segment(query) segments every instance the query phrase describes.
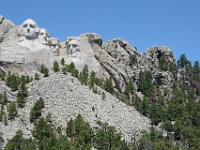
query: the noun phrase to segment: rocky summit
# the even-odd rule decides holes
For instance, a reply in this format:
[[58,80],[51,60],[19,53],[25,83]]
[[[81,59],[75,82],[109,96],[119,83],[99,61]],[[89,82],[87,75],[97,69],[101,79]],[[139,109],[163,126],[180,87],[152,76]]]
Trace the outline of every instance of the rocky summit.
[[[118,132],[122,134],[122,138],[129,142],[140,137],[140,131],[145,130],[149,131],[150,127],[152,123],[147,114],[143,111],[138,112],[139,108],[135,109],[136,105],[135,99],[145,99],[146,96],[152,102],[158,102],[159,96],[163,96],[165,100],[170,100],[173,96],[173,88],[176,84],[180,89],[183,84],[188,85],[195,91],[195,101],[199,100],[199,88],[189,76],[185,67],[178,67],[172,51],[169,47],[165,46],[158,47],[153,46],[145,50],[144,53],[139,53],[136,47],[131,46],[128,41],[118,38],[103,43],[102,37],[94,33],[86,33],[76,37],[67,37],[66,41],[61,42],[58,38],[51,37],[49,31],[45,28],[38,27],[37,23],[31,19],[27,19],[21,25],[17,25],[0,15],[0,73],[7,76],[0,81],[0,93],[6,93],[8,98],[8,103],[17,102],[20,89],[9,83],[8,79],[15,75],[20,76],[29,76],[33,80],[27,83],[27,91],[26,102],[23,107],[19,107],[17,117],[10,120],[5,124],[5,122],[0,122],[0,126],[2,135],[5,140],[12,139],[17,130],[22,130],[26,138],[32,137],[32,132],[34,125],[30,120],[30,112],[37,100],[41,97],[44,99],[45,106],[42,110],[42,116],[46,117],[50,112],[52,116],[52,126],[61,127],[63,135],[70,119],[75,119],[78,114],[82,115],[85,121],[87,121],[94,130],[98,128],[97,121],[106,122],[110,125],[115,127]],[[81,78],[86,67],[91,79],[87,85]],[[75,72],[69,69],[64,70],[65,66],[69,68],[70,64],[74,64]],[[98,82],[92,83],[92,73],[94,73]],[[48,70],[47,75],[43,75],[42,66]],[[112,91],[107,88],[109,80],[113,89]],[[55,67],[55,61],[60,68],[56,72]],[[130,92],[130,84],[134,87]],[[146,108],[146,104],[142,104],[142,108]],[[145,82],[150,79],[149,85]],[[147,85],[147,88],[142,85]]]

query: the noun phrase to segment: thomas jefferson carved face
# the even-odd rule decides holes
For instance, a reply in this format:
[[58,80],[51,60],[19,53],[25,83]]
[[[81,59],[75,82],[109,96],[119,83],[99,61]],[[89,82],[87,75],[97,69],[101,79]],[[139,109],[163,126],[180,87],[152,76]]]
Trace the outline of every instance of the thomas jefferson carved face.
[[38,36],[38,38],[41,42],[41,43],[45,44],[49,44],[48,43],[50,36],[49,32],[44,28],[40,29]]
[[22,35],[27,39],[35,39],[37,35],[36,34],[37,25],[32,19],[28,19],[24,21],[22,25]]

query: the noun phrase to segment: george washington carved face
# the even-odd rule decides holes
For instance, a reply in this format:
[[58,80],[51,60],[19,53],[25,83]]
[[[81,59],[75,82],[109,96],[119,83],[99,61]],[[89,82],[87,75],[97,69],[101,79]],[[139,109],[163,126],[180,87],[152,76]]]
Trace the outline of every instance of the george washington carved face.
[[37,26],[36,21],[35,23],[32,19],[28,19],[26,20],[25,20],[21,26],[22,26],[22,35],[27,39],[35,39],[37,35],[36,32]]

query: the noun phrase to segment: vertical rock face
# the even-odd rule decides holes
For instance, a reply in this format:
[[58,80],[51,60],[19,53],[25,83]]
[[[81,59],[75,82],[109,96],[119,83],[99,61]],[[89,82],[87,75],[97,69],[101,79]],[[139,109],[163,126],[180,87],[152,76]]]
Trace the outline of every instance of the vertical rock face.
[[4,36],[5,33],[11,28],[15,26],[14,23],[13,23],[9,20],[8,20],[2,16],[0,14],[0,43],[3,42]]
[[[157,79],[158,80],[166,80],[158,83],[165,85],[163,88],[167,86],[171,87],[173,80],[169,79],[174,77],[169,72],[165,72],[161,79],[160,77],[159,64],[159,60],[162,56],[170,64],[175,64],[175,60],[172,52],[169,47],[163,46],[159,48],[155,46],[149,48],[142,54],[137,52],[136,48],[131,46],[128,42],[122,39],[115,39],[102,43],[102,37],[94,33],[87,33],[81,35],[78,37],[69,37],[62,45],[60,49],[59,48],[60,60],[62,56],[65,59],[67,63],[74,62],[76,66],[81,71],[84,65],[88,65],[89,70],[95,72],[98,77],[104,80],[107,78],[112,77],[114,86],[118,91],[123,92],[127,84],[130,79],[134,82],[136,87],[138,82],[139,76],[139,71],[150,71],[152,75],[155,79],[151,82],[157,83]],[[169,77],[163,78],[166,74]]]

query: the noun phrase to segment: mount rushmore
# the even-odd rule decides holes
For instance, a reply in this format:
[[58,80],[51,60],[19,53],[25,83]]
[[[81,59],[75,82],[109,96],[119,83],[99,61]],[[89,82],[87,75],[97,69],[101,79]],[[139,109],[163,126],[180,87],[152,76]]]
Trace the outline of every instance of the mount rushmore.
[[[45,28],[38,27],[37,23],[31,19],[25,20],[22,24],[18,26],[13,23],[2,16],[0,16],[0,71],[16,73],[20,75],[27,74],[31,76],[40,71],[41,64],[52,70],[54,60],[60,63],[60,59],[64,58],[66,64],[73,62],[78,70],[82,70],[85,64],[88,66],[89,72],[94,71],[97,77],[103,81],[111,77],[113,86],[116,91],[123,93],[130,79],[136,88],[138,87],[139,71],[150,71],[152,75],[154,84],[159,84],[161,89],[168,89],[168,96],[170,96],[171,88],[173,84],[174,78],[172,73],[168,71],[160,71],[158,67],[159,65],[159,59],[162,55],[171,64],[177,64],[170,48],[165,46],[158,47],[154,46],[147,49],[143,54],[138,52],[136,47],[131,46],[127,41],[119,38],[104,42],[101,37],[95,33],[86,33],[76,37],[68,37],[65,42],[60,42],[59,39],[51,37],[49,31]],[[105,121],[114,126],[129,140],[131,139],[130,135],[134,128],[135,131],[139,131],[143,129],[148,129],[150,123],[149,119],[138,113],[133,107],[127,106],[111,95],[106,94],[107,100],[99,105],[102,97],[95,96],[91,96],[93,93],[81,86],[76,79],[74,84],[68,81],[72,78],[68,75],[66,81],[64,76],[60,74],[56,75],[52,71],[47,79],[44,78],[39,81],[35,81],[29,85],[30,96],[29,97],[25,109],[21,110],[21,114],[25,115],[26,119],[22,119],[25,124],[20,127],[12,123],[9,125],[16,126],[12,134],[8,136],[6,132],[10,129],[5,127],[4,137],[9,138],[14,135],[15,131],[19,128],[28,134],[27,126],[31,126],[26,113],[31,110],[31,106],[38,97],[41,96],[45,97],[45,101],[48,105],[48,110],[43,110],[46,114],[52,106],[52,112],[55,117],[55,122],[63,124],[62,120],[67,119],[74,114],[74,109],[77,109],[77,105],[80,105],[83,116],[86,120],[92,124],[94,124],[95,116],[88,106],[96,105],[99,114],[100,118]],[[65,103],[63,100],[67,90],[67,95],[70,95],[77,101],[71,102],[70,106],[73,105],[73,110],[68,104],[71,99],[67,99]],[[10,90],[1,84],[1,93],[4,90]],[[60,116],[57,112],[62,109],[64,114]],[[17,123],[19,126],[23,123],[18,118]],[[71,112],[63,110],[62,106],[72,111]],[[142,97],[142,93],[136,92],[137,95]],[[77,96],[77,91],[81,90],[80,95]],[[55,92],[50,99],[48,95]],[[68,91],[72,88],[73,94]],[[65,80],[68,84],[63,85]],[[122,112],[118,115],[116,112]],[[62,101],[57,103],[56,100]],[[114,107],[115,111],[111,111]],[[90,99],[86,100],[88,96]],[[56,89],[52,87],[58,87]],[[66,118],[68,114],[70,116]],[[134,59],[132,60],[132,55]]]
[[[78,37],[68,37],[66,41],[61,42],[56,38],[49,37],[51,36],[47,29],[38,27],[37,23],[31,19],[25,20],[22,24],[18,26],[1,16],[0,20],[0,61],[2,70],[9,70],[12,72],[32,74],[40,70],[42,64],[49,68],[52,67],[55,60],[59,62],[63,57],[66,63],[74,62],[75,65],[80,71],[84,65],[88,65],[89,71],[93,70],[100,79],[104,80],[112,76],[114,87],[119,91],[123,92],[126,84],[131,78],[137,87],[137,82],[140,70],[147,70],[151,71],[155,78],[155,83],[159,76],[162,81],[163,86],[168,87],[172,87],[172,74],[168,72],[163,73],[159,72],[158,65],[158,61],[159,57],[164,56],[167,60],[173,64],[177,63],[170,48],[165,46],[158,47],[154,46],[146,50],[143,54],[138,52],[136,48],[131,46],[128,42],[122,39],[115,39],[102,43],[102,37],[94,33],[90,33],[82,34]],[[134,65],[130,64],[130,58],[133,54],[136,58]]]

